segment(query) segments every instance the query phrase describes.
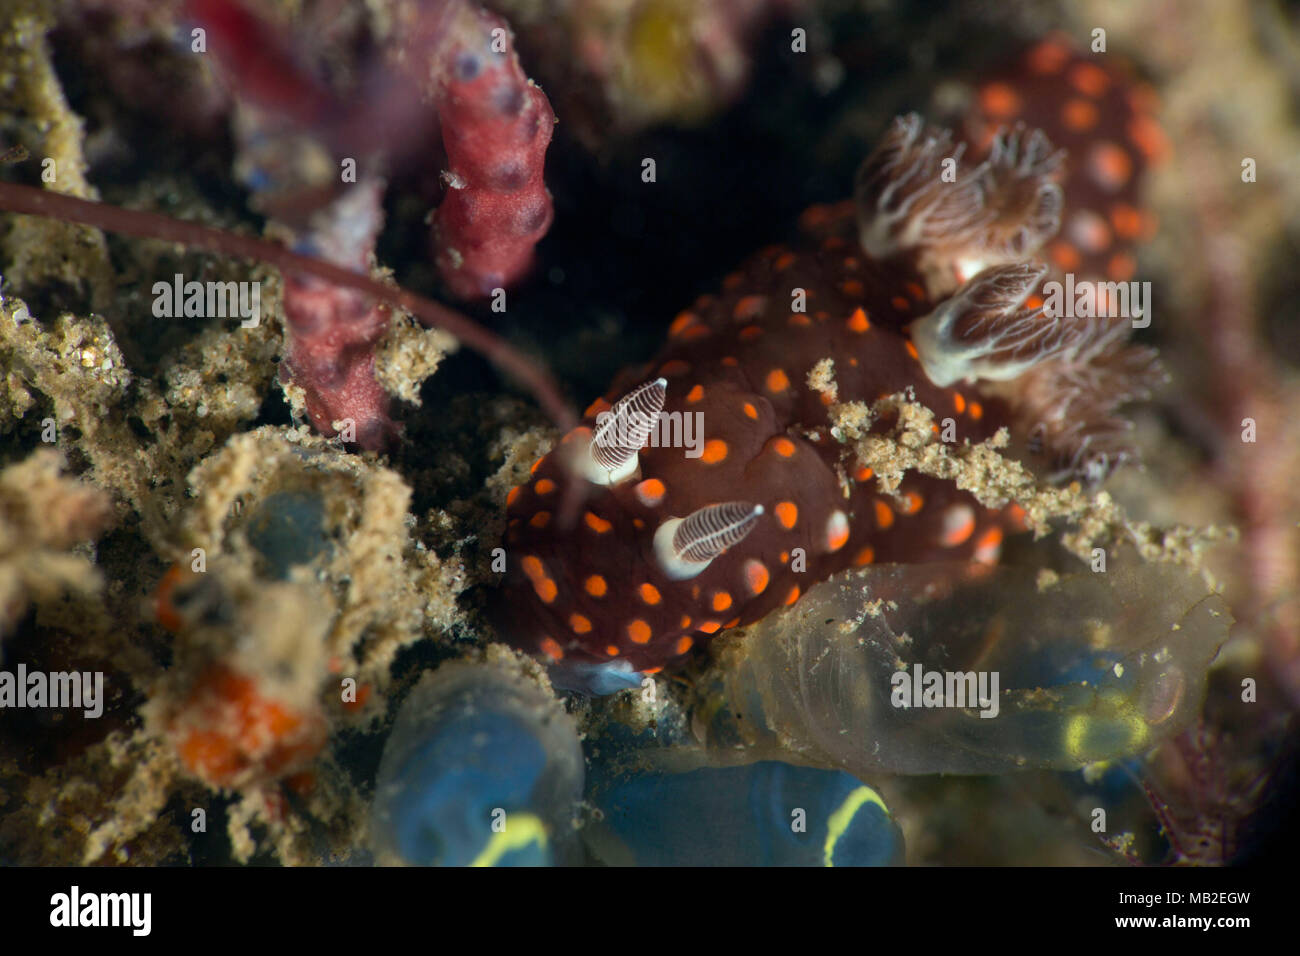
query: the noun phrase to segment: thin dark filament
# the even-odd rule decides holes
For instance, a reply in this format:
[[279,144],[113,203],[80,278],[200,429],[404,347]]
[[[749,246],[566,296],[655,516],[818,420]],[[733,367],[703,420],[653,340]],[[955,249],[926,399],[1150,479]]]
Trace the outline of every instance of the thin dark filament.
[[517,378],[536,398],[540,405],[564,432],[576,427],[577,417],[561,395],[550,374],[499,337],[455,311],[398,286],[390,285],[319,259],[301,255],[274,243],[144,211],[130,210],[18,184],[0,183],[0,209],[77,223],[124,235],[174,242],[222,255],[264,262],[286,272],[308,274],[334,285],[350,288],[415,315],[424,325],[443,329],[493,363],[498,369]]

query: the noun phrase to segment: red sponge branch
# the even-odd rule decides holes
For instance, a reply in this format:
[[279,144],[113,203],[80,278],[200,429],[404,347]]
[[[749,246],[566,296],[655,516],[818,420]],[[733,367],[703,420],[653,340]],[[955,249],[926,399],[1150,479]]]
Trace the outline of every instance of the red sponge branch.
[[436,71],[434,95],[448,161],[446,197],[437,210],[433,227],[436,264],[453,294],[463,298],[481,298],[520,279],[532,265],[534,247],[549,228],[553,217],[552,201],[543,179],[544,162],[555,120],[548,98],[523,72],[506,21],[465,0],[446,0],[441,15],[432,18],[440,28],[431,57]]

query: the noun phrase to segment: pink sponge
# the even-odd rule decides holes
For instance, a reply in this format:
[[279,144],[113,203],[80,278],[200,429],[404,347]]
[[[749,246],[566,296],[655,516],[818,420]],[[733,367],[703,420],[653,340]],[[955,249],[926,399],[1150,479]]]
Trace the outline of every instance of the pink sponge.
[[543,179],[544,160],[556,118],[544,93],[525,76],[504,21],[468,2],[452,21],[439,61],[443,66],[435,95],[449,167],[444,177],[449,189],[435,216],[433,231],[437,267],[453,293],[462,298],[483,297],[522,278],[532,264],[534,246],[547,231],[553,219],[552,201]]

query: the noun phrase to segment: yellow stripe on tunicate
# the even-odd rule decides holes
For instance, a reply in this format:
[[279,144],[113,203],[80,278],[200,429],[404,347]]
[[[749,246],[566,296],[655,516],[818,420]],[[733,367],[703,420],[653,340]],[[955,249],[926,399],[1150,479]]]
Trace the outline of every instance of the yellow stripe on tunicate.
[[887,807],[878,794],[872,789],[864,785],[857,788],[849,794],[841,804],[828,818],[827,833],[824,845],[824,866],[833,867],[834,852],[837,842],[847,831],[858,810],[866,804],[876,804],[888,819],[891,816]]
[[477,857],[470,863],[470,867],[491,867],[497,865],[505,855],[511,852],[522,850],[534,845],[543,850],[547,847],[548,839],[546,827],[537,816],[527,813],[507,814],[504,830],[493,834]]
[[[1109,718],[1096,718],[1086,714],[1077,714],[1069,718],[1065,726],[1064,740],[1067,756],[1081,763],[1090,763],[1131,753],[1143,746],[1147,739],[1149,728],[1138,712],[1130,706],[1123,706],[1123,713]],[[1121,724],[1128,732],[1128,739],[1120,748],[1101,753],[1087,751],[1087,737],[1096,729],[1094,723],[1103,719],[1112,724]]]

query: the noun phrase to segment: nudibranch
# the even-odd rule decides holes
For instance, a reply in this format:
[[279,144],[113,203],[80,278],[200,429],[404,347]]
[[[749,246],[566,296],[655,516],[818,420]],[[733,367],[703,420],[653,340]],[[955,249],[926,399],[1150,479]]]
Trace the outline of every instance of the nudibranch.
[[[852,201],[809,209],[800,220],[803,241],[794,248],[767,248],[672,321],[666,346],[652,362],[624,374],[508,497],[506,634],[521,647],[550,659],[556,684],[593,693],[610,693],[683,658],[696,643],[727,628],[756,621],[842,568],[878,562],[995,561],[1013,515],[986,509],[948,482],[910,475],[895,494],[883,494],[832,435],[828,406],[909,391],[941,420],[952,418],[956,441],[982,441],[1006,425],[1031,449],[1045,456],[1055,477],[1099,478],[1126,455],[1115,407],[1150,384],[1153,354],[1127,344],[1127,321],[1047,315],[1041,288],[1057,268],[1045,257],[1063,222],[1074,223],[1081,212],[1070,189],[1079,172],[1042,130],[1012,124],[986,142],[963,142],[911,115],[898,119],[859,171]],[[575,522],[561,521],[574,481],[582,503]],[[833,389],[809,374],[833,360]],[[1139,115],[1135,102],[1121,98],[1106,108]]]

